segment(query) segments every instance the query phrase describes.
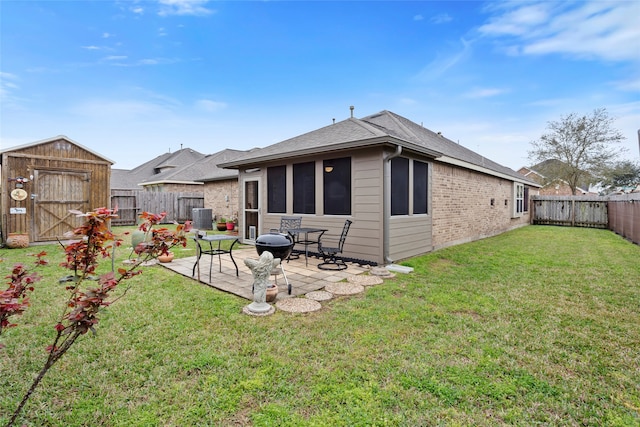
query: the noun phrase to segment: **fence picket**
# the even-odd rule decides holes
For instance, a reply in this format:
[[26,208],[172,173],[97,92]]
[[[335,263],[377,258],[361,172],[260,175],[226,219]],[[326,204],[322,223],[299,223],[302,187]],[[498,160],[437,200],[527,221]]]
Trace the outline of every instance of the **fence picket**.
[[204,208],[204,197],[201,193],[181,192],[151,192],[136,190],[112,190],[111,195],[111,205],[113,208],[118,207],[118,218],[112,221],[112,225],[136,225],[139,214],[144,211],[155,213],[167,212],[164,223],[171,223],[175,221],[182,223],[188,220],[192,220],[192,208]]
[[531,202],[533,209],[530,221],[534,224],[603,228],[608,228],[635,243],[640,245],[640,194],[634,193],[623,195],[616,195],[604,197],[594,196],[550,196],[540,195],[532,197]]

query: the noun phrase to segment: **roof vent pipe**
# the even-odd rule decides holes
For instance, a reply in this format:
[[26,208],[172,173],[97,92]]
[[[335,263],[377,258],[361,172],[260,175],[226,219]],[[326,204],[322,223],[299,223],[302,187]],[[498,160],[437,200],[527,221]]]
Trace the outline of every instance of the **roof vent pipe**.
[[353,118],[353,116],[354,106],[350,106],[349,109],[350,107],[351,114],[351,118]]
[[393,263],[389,256],[390,238],[389,233],[390,227],[391,205],[391,160],[396,157],[400,156],[402,152],[402,146],[397,145],[394,153],[388,155],[384,158],[383,171],[383,207],[384,205],[383,214],[383,258],[385,263],[389,264]]

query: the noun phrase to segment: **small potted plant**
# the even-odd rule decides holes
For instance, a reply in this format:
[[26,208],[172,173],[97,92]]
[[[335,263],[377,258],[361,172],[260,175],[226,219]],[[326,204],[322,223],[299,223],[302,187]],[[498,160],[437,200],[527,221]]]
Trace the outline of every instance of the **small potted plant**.
[[227,222],[225,218],[223,217],[222,217],[218,219],[216,223],[216,227],[218,231],[223,231],[227,229],[226,222]]

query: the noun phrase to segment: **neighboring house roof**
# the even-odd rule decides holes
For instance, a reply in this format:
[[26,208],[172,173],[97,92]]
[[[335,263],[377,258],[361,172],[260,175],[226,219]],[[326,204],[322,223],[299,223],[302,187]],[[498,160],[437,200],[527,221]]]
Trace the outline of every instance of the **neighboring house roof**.
[[199,169],[198,181],[205,182],[232,179],[237,179],[238,171],[231,169],[224,169],[217,166],[218,164],[230,161],[257,149],[246,151],[226,149],[217,153],[209,155],[193,166]]
[[199,160],[204,158],[205,155],[189,148],[185,148],[172,153],[165,153],[132,169],[127,171],[120,169],[116,169],[112,170],[112,189],[140,189],[140,185],[161,181],[166,182],[178,171],[185,167],[191,166]]
[[[567,181],[563,179],[554,177],[558,175],[558,171],[562,169],[566,164],[560,160],[554,159],[548,159],[529,167],[524,167],[519,170],[519,172],[542,185],[545,186],[559,182],[568,185]],[[584,193],[589,192],[590,184],[586,178],[585,180],[578,182],[577,189]]]
[[7,149],[0,150],[0,154],[11,152],[18,151],[31,147],[42,144],[53,142],[62,139],[77,146],[86,151],[112,164],[116,163],[115,162],[94,151],[71,139],[66,136],[62,135],[57,136],[18,146],[11,147]]
[[360,119],[352,117],[342,121],[248,153],[234,160],[221,163],[220,167],[237,169],[244,166],[282,159],[286,157],[299,157],[346,149],[361,148],[383,144],[400,145],[406,150],[436,158],[440,161],[519,181],[538,186],[535,182],[528,179],[509,168],[500,165],[426,128],[392,112],[386,110]]
[[207,155],[191,164],[187,164],[175,169],[167,170],[153,177],[149,180],[142,182],[142,184],[170,183],[202,183],[206,181],[211,181],[237,178],[238,174],[237,170],[233,170],[218,168],[216,164],[234,159],[247,152],[230,149],[226,149],[214,154]]
[[139,189],[135,180],[131,178],[130,174],[130,170],[119,169],[111,168],[111,177],[110,184],[112,189]]

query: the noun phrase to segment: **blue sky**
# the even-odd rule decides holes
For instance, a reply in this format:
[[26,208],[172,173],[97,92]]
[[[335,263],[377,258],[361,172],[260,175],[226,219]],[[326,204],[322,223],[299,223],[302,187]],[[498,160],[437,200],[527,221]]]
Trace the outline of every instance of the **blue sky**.
[[243,149],[266,146],[350,117],[350,105],[359,118],[387,109],[437,132],[497,162],[514,169],[531,164],[526,155],[532,141],[544,134],[547,123],[569,113],[588,114],[597,108],[606,108],[626,137],[627,160],[639,160],[640,89],[640,1],[517,1],[495,2],[467,1],[298,1],[228,2],[172,0],[148,1],[0,1],[0,147],[5,148],[63,135],[114,161],[116,168],[132,168],[161,154],[189,147],[208,155],[226,148]]

